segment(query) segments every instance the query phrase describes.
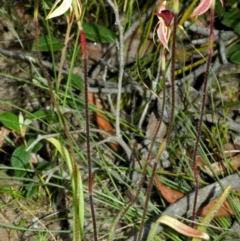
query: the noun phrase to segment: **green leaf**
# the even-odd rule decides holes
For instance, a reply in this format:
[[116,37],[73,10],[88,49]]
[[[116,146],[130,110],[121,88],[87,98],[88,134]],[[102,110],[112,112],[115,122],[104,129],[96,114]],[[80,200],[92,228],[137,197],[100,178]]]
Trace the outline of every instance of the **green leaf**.
[[234,26],[238,21],[240,14],[239,10],[237,9],[233,9],[233,10],[226,12],[225,13],[223,17],[222,24],[227,25],[225,26],[231,27],[233,28]]
[[240,22],[238,22],[235,26],[233,30],[234,30],[235,33],[240,34]]
[[222,105],[222,107],[223,109],[235,107],[240,106],[240,101],[232,101],[234,102],[230,102],[224,105]]
[[112,43],[116,41],[117,35],[113,32],[105,27],[94,23],[83,23],[83,27],[86,38],[92,41],[96,42],[107,43]]
[[[62,43],[56,38],[52,36],[40,36],[38,42],[39,40],[39,45],[38,47],[39,51],[43,52],[60,51],[64,46],[64,44]],[[35,51],[36,49],[36,42],[35,40],[32,46],[32,51]]]
[[232,46],[231,46],[227,53],[227,57],[230,58],[231,55],[235,53],[233,52],[235,52],[240,49],[240,44],[236,44]]
[[37,171],[45,171],[53,169],[53,165],[50,163],[46,161],[43,161],[39,162],[39,163],[36,168]]
[[215,11],[216,13],[219,17],[223,16],[224,12],[224,10],[220,1],[216,1],[215,7]]
[[[11,157],[11,166],[16,168],[29,169],[30,167],[29,161],[30,159],[30,152],[26,152],[25,150],[25,146],[18,146],[20,147],[16,148]],[[26,171],[18,170],[14,170],[14,175],[17,177],[21,177],[25,176],[27,172]]]
[[33,113],[30,113],[27,118],[28,119],[32,120],[44,118],[47,116],[46,110],[45,109],[41,109]]
[[67,164],[69,174],[70,174],[72,185],[73,199],[74,213],[73,211],[75,223],[76,224],[73,224],[78,226],[79,233],[81,237],[83,232],[84,214],[84,203],[83,186],[81,177],[79,169],[76,165],[70,154],[68,150],[63,144],[63,143],[58,140],[54,138],[47,138],[46,140],[53,144]]
[[46,115],[47,113],[46,117],[46,121],[47,119],[48,123],[54,124],[55,123],[59,123],[59,118],[57,113],[52,110],[46,110]]
[[28,198],[32,198],[36,193],[38,189],[38,186],[34,183],[29,183],[25,186],[26,196]]
[[39,110],[35,112],[28,115],[27,119],[30,119],[31,120],[44,118],[46,120],[50,123],[57,123],[59,120],[57,113],[52,110],[46,110],[40,109],[42,110]]
[[228,20],[235,19],[239,16],[238,13],[239,15],[239,11],[236,7],[235,9],[230,9],[230,10],[225,12],[224,16],[224,20]]
[[79,75],[75,74],[72,73],[71,76],[71,82],[72,86],[81,91],[83,91],[83,80]]
[[0,122],[6,127],[12,130],[16,131],[20,133],[19,118],[14,114],[10,112],[5,112],[1,114],[0,115]]
[[[32,153],[36,153],[41,149],[43,145],[42,142],[39,142],[35,145],[34,146],[31,150]],[[27,146],[29,146],[37,139],[33,138],[30,138],[27,142]]]
[[238,64],[240,64],[240,49],[239,49],[233,53],[230,57],[231,58],[229,58],[231,62]]
[[157,222],[155,222],[149,233],[148,238],[147,236],[147,241],[151,241],[155,239],[154,238],[157,232],[157,227],[158,229],[159,223]]

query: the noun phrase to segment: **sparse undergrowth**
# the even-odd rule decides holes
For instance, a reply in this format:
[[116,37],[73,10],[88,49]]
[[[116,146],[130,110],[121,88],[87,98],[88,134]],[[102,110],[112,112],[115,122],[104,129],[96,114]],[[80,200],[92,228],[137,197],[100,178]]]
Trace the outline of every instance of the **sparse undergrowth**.
[[[207,228],[201,229],[213,240],[240,240],[239,225],[240,221],[238,171],[240,164],[240,133],[239,36],[239,21],[240,1],[229,1],[223,6],[216,0],[214,23],[210,21],[209,12],[195,18],[189,18],[199,1],[180,1],[179,11],[174,7],[177,1],[160,2],[152,1],[82,1],[77,8],[81,10],[79,19],[70,11],[55,18],[51,18],[52,1],[26,1],[5,3],[0,12],[0,53],[1,69],[0,110],[0,140],[1,154],[0,173],[1,185],[0,240],[182,240],[188,240],[187,234],[179,234],[176,224],[170,228],[164,225],[163,215],[169,215],[191,226],[193,215],[195,229],[202,228],[199,223],[206,224]],[[201,110],[203,83],[206,76],[206,62],[210,60],[205,106],[202,125],[198,131]],[[168,41],[162,44],[156,32],[160,26],[157,17],[172,31]],[[215,36],[210,59],[209,33]],[[193,156],[197,135],[201,134],[197,148],[197,157]],[[194,208],[194,194],[198,190],[196,212],[192,213]],[[81,32],[87,37],[86,52],[84,46]],[[84,93],[86,80],[88,84],[88,93]],[[171,21],[166,25],[166,12]],[[89,114],[85,112],[87,98]],[[212,23],[214,33],[208,30]],[[228,185],[233,186],[229,195]],[[85,124],[89,121],[89,132]],[[93,208],[89,199],[93,198]],[[160,9],[163,5],[169,9]],[[92,213],[94,207],[95,221]]]

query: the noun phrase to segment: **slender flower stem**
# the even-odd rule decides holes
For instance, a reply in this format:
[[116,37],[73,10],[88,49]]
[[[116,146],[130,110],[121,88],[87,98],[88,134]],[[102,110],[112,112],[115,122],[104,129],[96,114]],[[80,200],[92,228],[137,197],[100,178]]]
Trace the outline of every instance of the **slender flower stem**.
[[[171,65],[171,84],[172,98],[171,111],[170,122],[168,128],[166,137],[165,144],[166,145],[170,138],[170,136],[172,129],[174,121],[175,100],[175,50],[176,42],[177,22],[178,15],[175,11],[175,13],[173,13],[173,21],[172,42],[172,54]],[[153,167],[152,172],[148,186],[144,208],[141,222],[137,241],[141,241],[143,229],[144,227],[144,223],[147,211],[147,207],[149,202],[150,197],[154,179],[157,167],[157,160],[154,163]],[[147,158],[146,164],[143,169],[147,168],[147,166],[150,161],[150,159],[148,160]],[[162,108],[161,118],[162,118],[164,110],[164,104]],[[151,153],[151,149],[149,152],[148,158],[150,158]],[[156,138],[157,131],[156,133],[155,131],[155,135],[154,137]],[[159,126],[159,128],[161,123],[160,121]],[[151,148],[153,146],[153,142],[152,144]],[[161,157],[157,158],[157,159],[161,159],[159,158]],[[164,94],[165,96],[165,91]]]
[[84,85],[85,109],[86,129],[86,144],[87,152],[88,172],[88,191],[90,206],[92,219],[93,231],[93,235],[94,241],[98,241],[97,233],[96,218],[94,205],[93,198],[92,189],[94,178],[94,174],[92,171],[91,149],[90,136],[90,121],[89,116],[88,95],[88,82],[87,61],[88,56],[87,58],[86,39],[85,34],[82,29],[80,32],[80,40],[83,58],[83,63],[84,81]]
[[171,132],[173,127],[174,121],[175,103],[175,58],[176,52],[175,54],[176,48],[176,41],[177,25],[177,21],[178,15],[179,14],[175,13],[173,15],[173,25],[172,42],[171,67],[171,107],[170,120],[167,131],[167,135],[166,136],[167,142],[169,141]]
[[210,9],[210,29],[209,46],[207,63],[202,92],[202,100],[200,114],[197,130],[197,134],[196,141],[192,157],[193,163],[193,167],[195,186],[195,192],[193,209],[192,216],[192,220],[195,221],[196,215],[196,210],[198,195],[199,188],[198,169],[196,158],[199,144],[201,135],[201,131],[202,127],[204,113],[205,107],[206,97],[208,82],[208,78],[213,54],[214,34],[213,24],[214,22],[214,10],[213,5]]

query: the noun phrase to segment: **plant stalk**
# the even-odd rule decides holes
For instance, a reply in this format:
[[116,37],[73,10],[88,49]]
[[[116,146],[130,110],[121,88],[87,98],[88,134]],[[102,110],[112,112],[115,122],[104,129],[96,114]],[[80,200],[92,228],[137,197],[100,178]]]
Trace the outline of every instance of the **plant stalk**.
[[[34,11],[34,18],[35,32],[36,54],[38,61],[40,67],[47,82],[52,106],[55,108],[63,126],[63,129],[67,139],[70,150],[73,172],[73,177],[71,177],[73,180],[72,189],[73,187],[73,200],[74,205],[75,209],[74,214],[74,236],[73,240],[78,241],[82,240],[83,234],[83,228],[82,230],[83,225],[80,221],[80,214],[79,210],[80,210],[79,190],[79,182],[78,178],[79,172],[78,168],[76,164],[74,151],[71,137],[68,130],[66,122],[62,114],[58,104],[54,95],[54,92],[52,87],[51,78],[45,66],[43,65],[41,57],[39,51],[39,37],[38,28],[39,30],[38,23],[38,12],[39,0],[35,0]],[[78,188],[77,190],[74,190],[76,188]]]
[[[204,80],[202,92],[202,100],[200,114],[199,120],[197,128],[197,135],[193,153],[192,155],[193,165],[193,170],[195,185],[195,192],[193,209],[192,214],[192,220],[195,221],[196,215],[196,209],[198,196],[199,188],[198,169],[196,157],[197,155],[199,144],[201,136],[202,125],[203,123],[203,119],[205,108],[206,96],[207,92],[208,80],[210,68],[211,63],[213,54],[214,34],[214,25],[213,27],[214,21],[214,8],[215,7],[211,6],[210,11],[210,28],[209,45],[208,56],[207,60],[206,71],[204,76]],[[194,226],[194,223],[191,225]]]
[[[166,146],[170,138],[170,136],[173,126],[174,121],[175,101],[175,54],[176,42],[177,22],[178,15],[176,9],[173,14],[173,21],[172,42],[172,49],[171,70],[171,99],[172,97],[171,107],[170,120],[169,125],[167,131],[166,138],[164,141],[164,145]],[[144,226],[145,218],[147,213],[147,209],[151,194],[151,191],[153,186],[154,178],[156,173],[157,167],[157,159],[154,163],[152,172],[148,186],[146,194],[146,198],[143,213],[141,222],[138,234],[138,238],[137,241],[141,241]],[[146,168],[150,161],[151,149],[150,149],[148,157],[150,159],[147,159],[146,163],[147,164],[143,167]],[[161,112],[161,119],[163,118],[164,109],[164,104],[163,106]],[[157,132],[155,132],[155,134],[154,138],[156,139],[156,136]],[[161,120],[158,127],[160,127],[162,120]],[[154,141],[154,139],[151,146],[152,147],[153,147]],[[165,89],[164,91],[164,98],[165,96]],[[160,158],[160,156],[158,156],[158,161]],[[163,103],[163,105],[165,101],[164,99]]]
[[88,191],[90,206],[92,219],[93,231],[93,235],[94,241],[98,240],[96,220],[95,210],[94,206],[93,197],[93,191],[92,193],[93,188],[94,174],[92,171],[91,149],[90,136],[90,122],[89,115],[88,94],[88,83],[87,58],[86,39],[85,34],[83,30],[80,30],[80,40],[83,58],[83,62],[84,82],[84,90],[85,110],[86,130],[86,146],[87,152],[88,172]]

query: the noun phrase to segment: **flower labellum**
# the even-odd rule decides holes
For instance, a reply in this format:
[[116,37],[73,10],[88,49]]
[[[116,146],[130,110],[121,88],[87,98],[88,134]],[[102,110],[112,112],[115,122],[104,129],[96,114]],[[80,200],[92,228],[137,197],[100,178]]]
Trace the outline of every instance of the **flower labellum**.
[[171,11],[167,10],[164,10],[159,13],[155,13],[156,16],[161,17],[164,21],[166,25],[166,26],[170,26],[171,23],[173,18],[173,13]]
[[166,8],[167,1],[163,1],[160,5],[157,13],[154,14],[158,17],[159,21],[156,27],[157,27],[157,33],[159,40],[168,51],[168,44],[171,32],[170,25],[172,21],[173,17],[173,13],[167,9]]

